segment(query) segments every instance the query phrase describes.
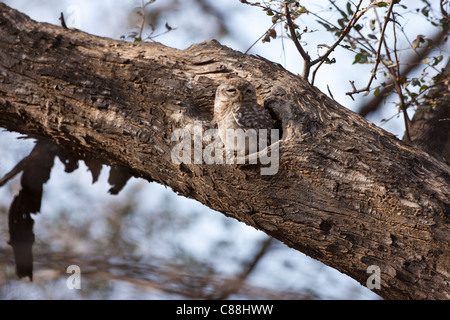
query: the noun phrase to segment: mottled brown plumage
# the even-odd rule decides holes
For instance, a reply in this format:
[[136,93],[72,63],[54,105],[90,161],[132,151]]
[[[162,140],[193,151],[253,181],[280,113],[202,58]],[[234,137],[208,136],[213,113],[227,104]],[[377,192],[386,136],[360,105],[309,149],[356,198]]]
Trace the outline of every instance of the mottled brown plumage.
[[[240,78],[236,78],[227,81],[218,87],[216,93],[214,109],[214,120],[218,123],[219,136],[227,149],[234,149],[234,141],[227,138],[227,132],[230,138],[230,132],[226,129],[234,129],[232,130],[242,129],[242,132],[248,136],[256,134],[258,142],[260,139],[260,129],[274,129],[274,122],[268,111],[263,107],[257,103],[256,91],[253,85],[249,82]],[[248,143],[246,143],[245,150],[235,150],[239,153],[248,153],[249,149]],[[270,130],[267,130],[268,141],[270,141]],[[249,129],[254,129],[254,131],[249,131]]]

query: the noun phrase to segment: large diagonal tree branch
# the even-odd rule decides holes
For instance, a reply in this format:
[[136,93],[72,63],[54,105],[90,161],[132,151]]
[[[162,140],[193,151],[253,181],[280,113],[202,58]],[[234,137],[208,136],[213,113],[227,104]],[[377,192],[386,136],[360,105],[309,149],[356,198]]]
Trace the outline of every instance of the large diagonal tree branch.
[[[448,166],[425,153],[412,148],[366,120],[331,100],[301,79],[277,65],[253,56],[247,56],[212,41],[192,46],[185,50],[172,49],[157,43],[125,43],[30,20],[26,16],[0,3],[0,126],[32,136],[51,139],[67,150],[126,167],[134,175],[169,186],[181,195],[195,199],[213,209],[244,222],[333,267],[366,284],[368,266],[375,265],[381,269],[381,289],[375,291],[385,298],[450,298],[450,237],[449,228],[450,206],[450,170]],[[283,135],[280,141],[279,171],[273,175],[261,175],[259,165],[242,165],[178,163],[172,161],[171,152],[178,142],[171,139],[174,131],[180,128],[191,130],[195,121],[203,121],[204,129],[212,127],[213,103],[216,87],[229,75],[239,76],[254,82],[259,97],[281,122]]]

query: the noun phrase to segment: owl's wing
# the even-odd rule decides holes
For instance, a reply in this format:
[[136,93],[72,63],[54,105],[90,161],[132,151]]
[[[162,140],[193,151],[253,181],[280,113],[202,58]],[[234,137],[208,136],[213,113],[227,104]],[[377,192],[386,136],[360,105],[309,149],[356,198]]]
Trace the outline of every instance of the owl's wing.
[[241,103],[237,104],[233,104],[231,111],[234,119],[239,126],[243,129],[270,129],[274,128],[273,120],[268,111],[258,104],[256,103]]

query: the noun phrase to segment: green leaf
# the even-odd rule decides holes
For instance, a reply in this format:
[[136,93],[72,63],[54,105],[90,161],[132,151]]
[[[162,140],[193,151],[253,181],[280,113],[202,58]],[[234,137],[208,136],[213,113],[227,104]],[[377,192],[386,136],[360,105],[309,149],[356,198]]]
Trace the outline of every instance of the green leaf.
[[378,7],[387,7],[388,5],[388,3],[384,2],[380,2],[382,3],[378,3],[377,6]]
[[342,19],[338,19],[337,21],[340,27],[344,28],[348,19],[344,18],[340,18]]
[[400,76],[399,83],[402,84],[403,84],[407,82],[407,80],[406,76],[402,76],[401,78]]
[[349,15],[353,15],[353,10],[351,8],[351,3],[349,2],[347,2],[346,8]]
[[328,24],[318,20],[315,21],[317,22],[323,26],[326,30],[330,32],[334,32],[334,31],[338,30],[338,29]]
[[378,97],[377,96],[379,95],[380,91],[380,87],[377,87],[374,92],[374,96]]
[[364,64],[368,62],[367,56],[363,54],[359,54],[359,53],[355,55],[355,61],[354,59],[353,64]]
[[411,81],[412,86],[416,86],[420,85],[420,81],[416,78],[412,78]]
[[425,90],[429,88],[427,85],[422,85],[419,90],[419,92],[423,92]]
[[433,57],[433,61],[432,66],[435,66],[440,63],[443,59],[443,55],[441,55],[437,57]]

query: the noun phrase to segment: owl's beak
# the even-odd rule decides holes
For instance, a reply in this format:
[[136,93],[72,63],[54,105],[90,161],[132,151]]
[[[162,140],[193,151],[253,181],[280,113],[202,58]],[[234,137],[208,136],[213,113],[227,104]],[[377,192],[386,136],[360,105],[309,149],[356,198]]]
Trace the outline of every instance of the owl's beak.
[[244,98],[244,95],[243,94],[239,94],[239,98],[238,96],[240,102],[242,102]]

